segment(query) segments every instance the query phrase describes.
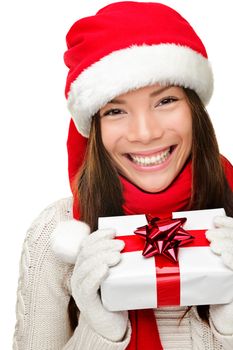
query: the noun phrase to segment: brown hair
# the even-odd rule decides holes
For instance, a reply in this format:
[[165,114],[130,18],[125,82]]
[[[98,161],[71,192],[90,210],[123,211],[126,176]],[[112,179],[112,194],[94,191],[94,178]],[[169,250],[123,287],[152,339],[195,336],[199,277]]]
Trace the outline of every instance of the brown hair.
[[[195,92],[189,89],[184,89],[192,114],[192,132],[193,136],[192,147],[192,194],[188,209],[203,209],[223,207],[225,208],[227,215],[233,216],[233,196],[228,184],[224,173],[215,133],[208,114],[199,97]],[[80,219],[86,222],[90,225],[92,231],[97,229],[97,221],[99,216],[111,216],[124,214],[122,208],[123,198],[121,184],[115,167],[108,153],[105,149],[102,142],[100,128],[100,119],[98,113],[93,117],[86,157],[82,168],[74,179],[73,188],[78,199],[80,211]],[[73,298],[71,297],[68,309],[72,329],[74,330],[77,325],[77,308]],[[198,313],[202,320],[208,323],[209,309],[209,305],[197,306]]]

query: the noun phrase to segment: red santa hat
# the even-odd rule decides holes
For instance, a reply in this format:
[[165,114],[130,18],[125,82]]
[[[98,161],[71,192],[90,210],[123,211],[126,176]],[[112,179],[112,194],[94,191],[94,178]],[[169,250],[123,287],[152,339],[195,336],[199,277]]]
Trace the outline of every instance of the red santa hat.
[[177,85],[194,89],[205,104],[209,101],[213,88],[213,79],[212,72],[204,45],[189,23],[178,13],[168,6],[159,3],[126,1],[111,4],[103,8],[95,15],[78,20],[71,28],[67,35],[67,50],[64,57],[66,65],[71,69],[68,74],[66,86],[66,95],[68,99],[68,106],[77,129],[84,137],[89,135],[91,117],[103,106],[109,101],[120,94],[125,93],[133,89],[156,83]]
[[[90,129],[90,122],[93,115],[110,100],[119,95],[128,91],[156,83],[186,87],[195,90],[205,105],[210,100],[213,90],[213,77],[206,50],[202,42],[190,24],[178,13],[173,9],[163,4],[150,2],[124,1],[110,4],[98,11],[96,15],[80,19],[71,28],[66,36],[68,49],[65,53],[64,60],[69,69],[65,90],[68,101],[68,105],[72,118],[68,140],[69,164],[70,176],[74,173],[76,168],[80,165],[85,147],[85,139],[81,136],[88,137]],[[81,143],[81,150],[73,147]]]

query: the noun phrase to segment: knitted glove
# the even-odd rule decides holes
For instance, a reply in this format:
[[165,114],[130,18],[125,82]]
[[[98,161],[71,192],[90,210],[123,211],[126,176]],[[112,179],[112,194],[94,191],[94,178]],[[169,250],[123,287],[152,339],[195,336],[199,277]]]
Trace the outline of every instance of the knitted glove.
[[[206,234],[207,239],[211,242],[210,247],[213,252],[221,256],[222,260],[226,266],[233,270],[233,218],[229,217],[221,216],[217,216],[214,221],[216,228],[208,230]],[[228,335],[233,335],[233,300],[231,303],[222,305],[210,305],[210,316],[213,322],[215,327],[221,334]],[[232,292],[232,300],[233,298],[233,290]]]
[[121,257],[120,251],[124,248],[124,242],[119,240],[113,240],[115,234],[114,230],[108,229],[102,229],[94,232],[82,241],[71,279],[71,284],[72,294],[75,300],[77,306],[88,324],[100,335],[109,340],[117,342],[122,340],[126,332],[128,319],[128,312],[110,312],[103,307],[100,297],[99,290],[100,284],[106,277],[109,271],[109,267],[119,264]]

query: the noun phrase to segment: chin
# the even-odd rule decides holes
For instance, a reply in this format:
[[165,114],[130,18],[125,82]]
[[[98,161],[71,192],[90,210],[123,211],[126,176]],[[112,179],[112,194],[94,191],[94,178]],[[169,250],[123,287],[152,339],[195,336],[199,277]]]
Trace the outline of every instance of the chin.
[[131,182],[143,191],[150,193],[158,193],[163,191],[167,189],[172,183],[175,179],[177,175],[176,172],[172,172],[172,174],[162,174],[161,176],[157,176],[151,177],[146,178],[146,176],[138,178],[136,177],[130,179]]
[[166,184],[161,184],[160,186],[150,185],[141,184],[133,183],[138,187],[142,190],[142,191],[150,193],[156,193],[161,192],[167,188],[168,186],[169,188],[170,183]]

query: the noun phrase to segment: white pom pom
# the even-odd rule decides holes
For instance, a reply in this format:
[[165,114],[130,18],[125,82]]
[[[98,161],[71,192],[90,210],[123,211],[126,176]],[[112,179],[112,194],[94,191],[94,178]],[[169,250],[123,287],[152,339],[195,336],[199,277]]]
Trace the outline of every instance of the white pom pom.
[[54,251],[55,255],[59,257],[63,261],[71,264],[75,264],[77,256],[82,240],[87,237],[90,233],[90,227],[85,223],[74,219],[69,221],[60,222],[55,229],[51,237],[51,242],[52,250]]

